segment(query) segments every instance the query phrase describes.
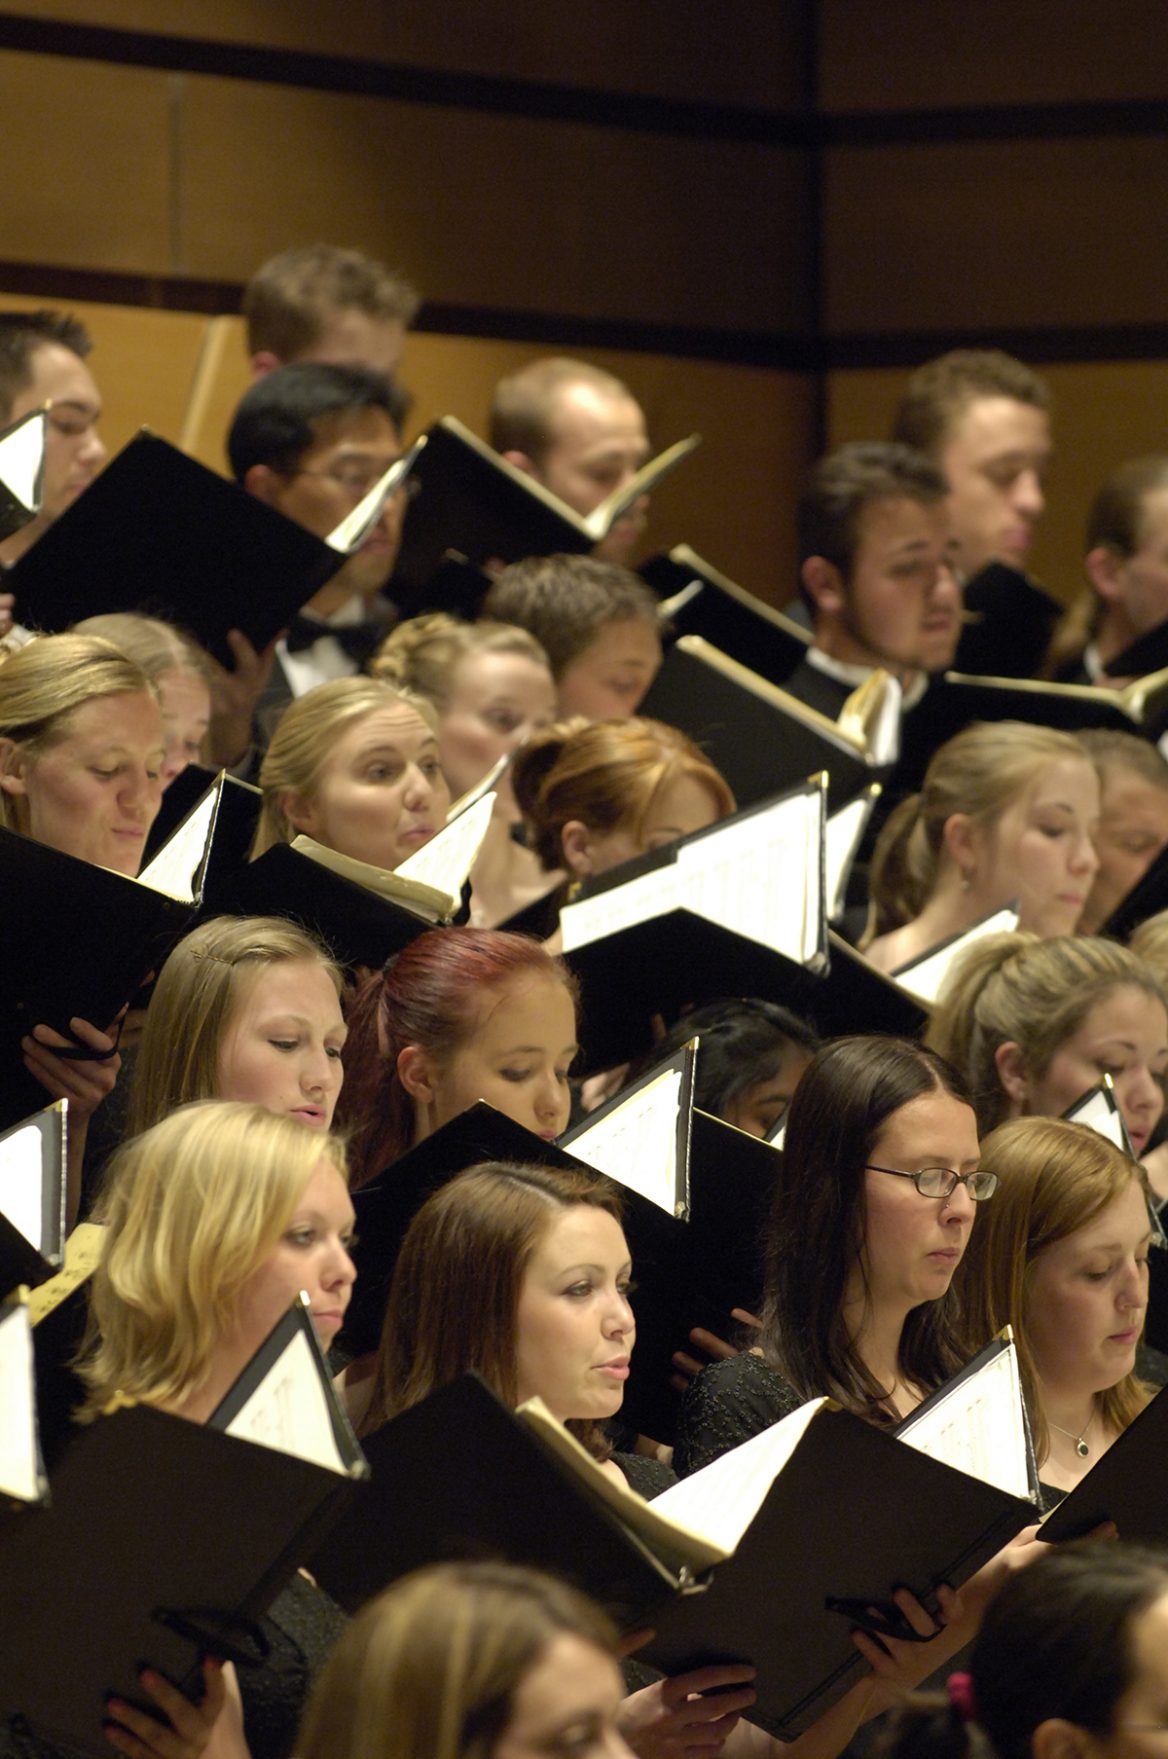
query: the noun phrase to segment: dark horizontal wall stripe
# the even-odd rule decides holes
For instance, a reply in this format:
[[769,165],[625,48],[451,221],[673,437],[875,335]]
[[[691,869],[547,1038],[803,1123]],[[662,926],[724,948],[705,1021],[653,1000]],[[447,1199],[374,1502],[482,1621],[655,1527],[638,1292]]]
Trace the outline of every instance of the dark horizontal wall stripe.
[[245,80],[517,116],[746,143],[803,146],[811,144],[815,133],[806,120],[766,111],[540,83],[384,64],[365,60],[193,39],[156,33],[35,20],[0,11],[0,49],[4,49]]
[[[424,333],[529,342],[565,349],[609,348],[675,357],[686,357],[781,370],[814,372],[821,369],[821,352],[814,339],[587,318],[565,314],[550,314],[424,302],[414,328]],[[0,261],[0,287],[7,293],[56,302],[75,300],[215,315],[236,315],[241,311],[242,283],[144,275]]]
[[864,112],[819,116],[816,128],[816,144],[822,147],[1081,138],[1163,135],[1168,119],[1168,110],[1162,101],[1119,102],[1104,101],[1026,105],[1001,105],[916,111]]
[[1103,362],[1135,362],[1168,358],[1168,322],[1149,325],[1029,328],[982,331],[972,328],[949,332],[898,332],[885,335],[842,335],[819,341],[817,353],[819,371],[869,368],[911,367],[956,347],[1002,348],[1034,365]]

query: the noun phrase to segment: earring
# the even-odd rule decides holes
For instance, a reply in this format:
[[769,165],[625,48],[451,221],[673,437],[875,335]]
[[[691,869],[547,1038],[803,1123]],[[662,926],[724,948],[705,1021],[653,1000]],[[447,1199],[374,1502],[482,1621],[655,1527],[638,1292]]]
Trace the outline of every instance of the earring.
[[968,894],[971,891],[973,883],[973,870],[963,870],[961,880],[961,889],[964,894]]

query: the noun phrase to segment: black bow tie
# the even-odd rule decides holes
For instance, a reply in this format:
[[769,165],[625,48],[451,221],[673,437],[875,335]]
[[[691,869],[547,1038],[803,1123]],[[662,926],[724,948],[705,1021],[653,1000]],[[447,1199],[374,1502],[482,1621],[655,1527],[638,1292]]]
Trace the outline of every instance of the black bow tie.
[[384,620],[370,621],[335,627],[298,614],[290,620],[285,640],[289,653],[302,652],[324,638],[332,638],[348,656],[360,664],[368,659],[388,632],[388,625]]

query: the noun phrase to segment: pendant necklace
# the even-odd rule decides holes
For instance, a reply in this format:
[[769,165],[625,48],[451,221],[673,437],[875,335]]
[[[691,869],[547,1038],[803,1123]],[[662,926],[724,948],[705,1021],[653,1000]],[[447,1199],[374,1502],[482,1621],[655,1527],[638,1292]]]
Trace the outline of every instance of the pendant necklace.
[[1094,1421],[1095,1412],[1093,1412],[1089,1421],[1082,1432],[1078,1435],[1069,1432],[1048,1419],[1049,1426],[1065,1436],[1075,1444],[1077,1454],[1083,1458],[1088,1457],[1090,1451],[1086,1440]]

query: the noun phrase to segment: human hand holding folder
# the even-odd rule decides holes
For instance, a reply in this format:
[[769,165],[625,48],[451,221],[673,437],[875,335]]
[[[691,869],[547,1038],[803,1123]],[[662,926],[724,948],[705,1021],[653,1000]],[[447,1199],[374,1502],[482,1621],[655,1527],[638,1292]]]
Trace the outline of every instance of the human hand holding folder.
[[233,1665],[207,1656],[202,1664],[203,1696],[196,1705],[158,1673],[145,1668],[139,1676],[144,1690],[159,1708],[162,1719],[113,1697],[108,1702],[104,1734],[110,1745],[133,1759],[251,1759],[243,1731],[242,1708]]

